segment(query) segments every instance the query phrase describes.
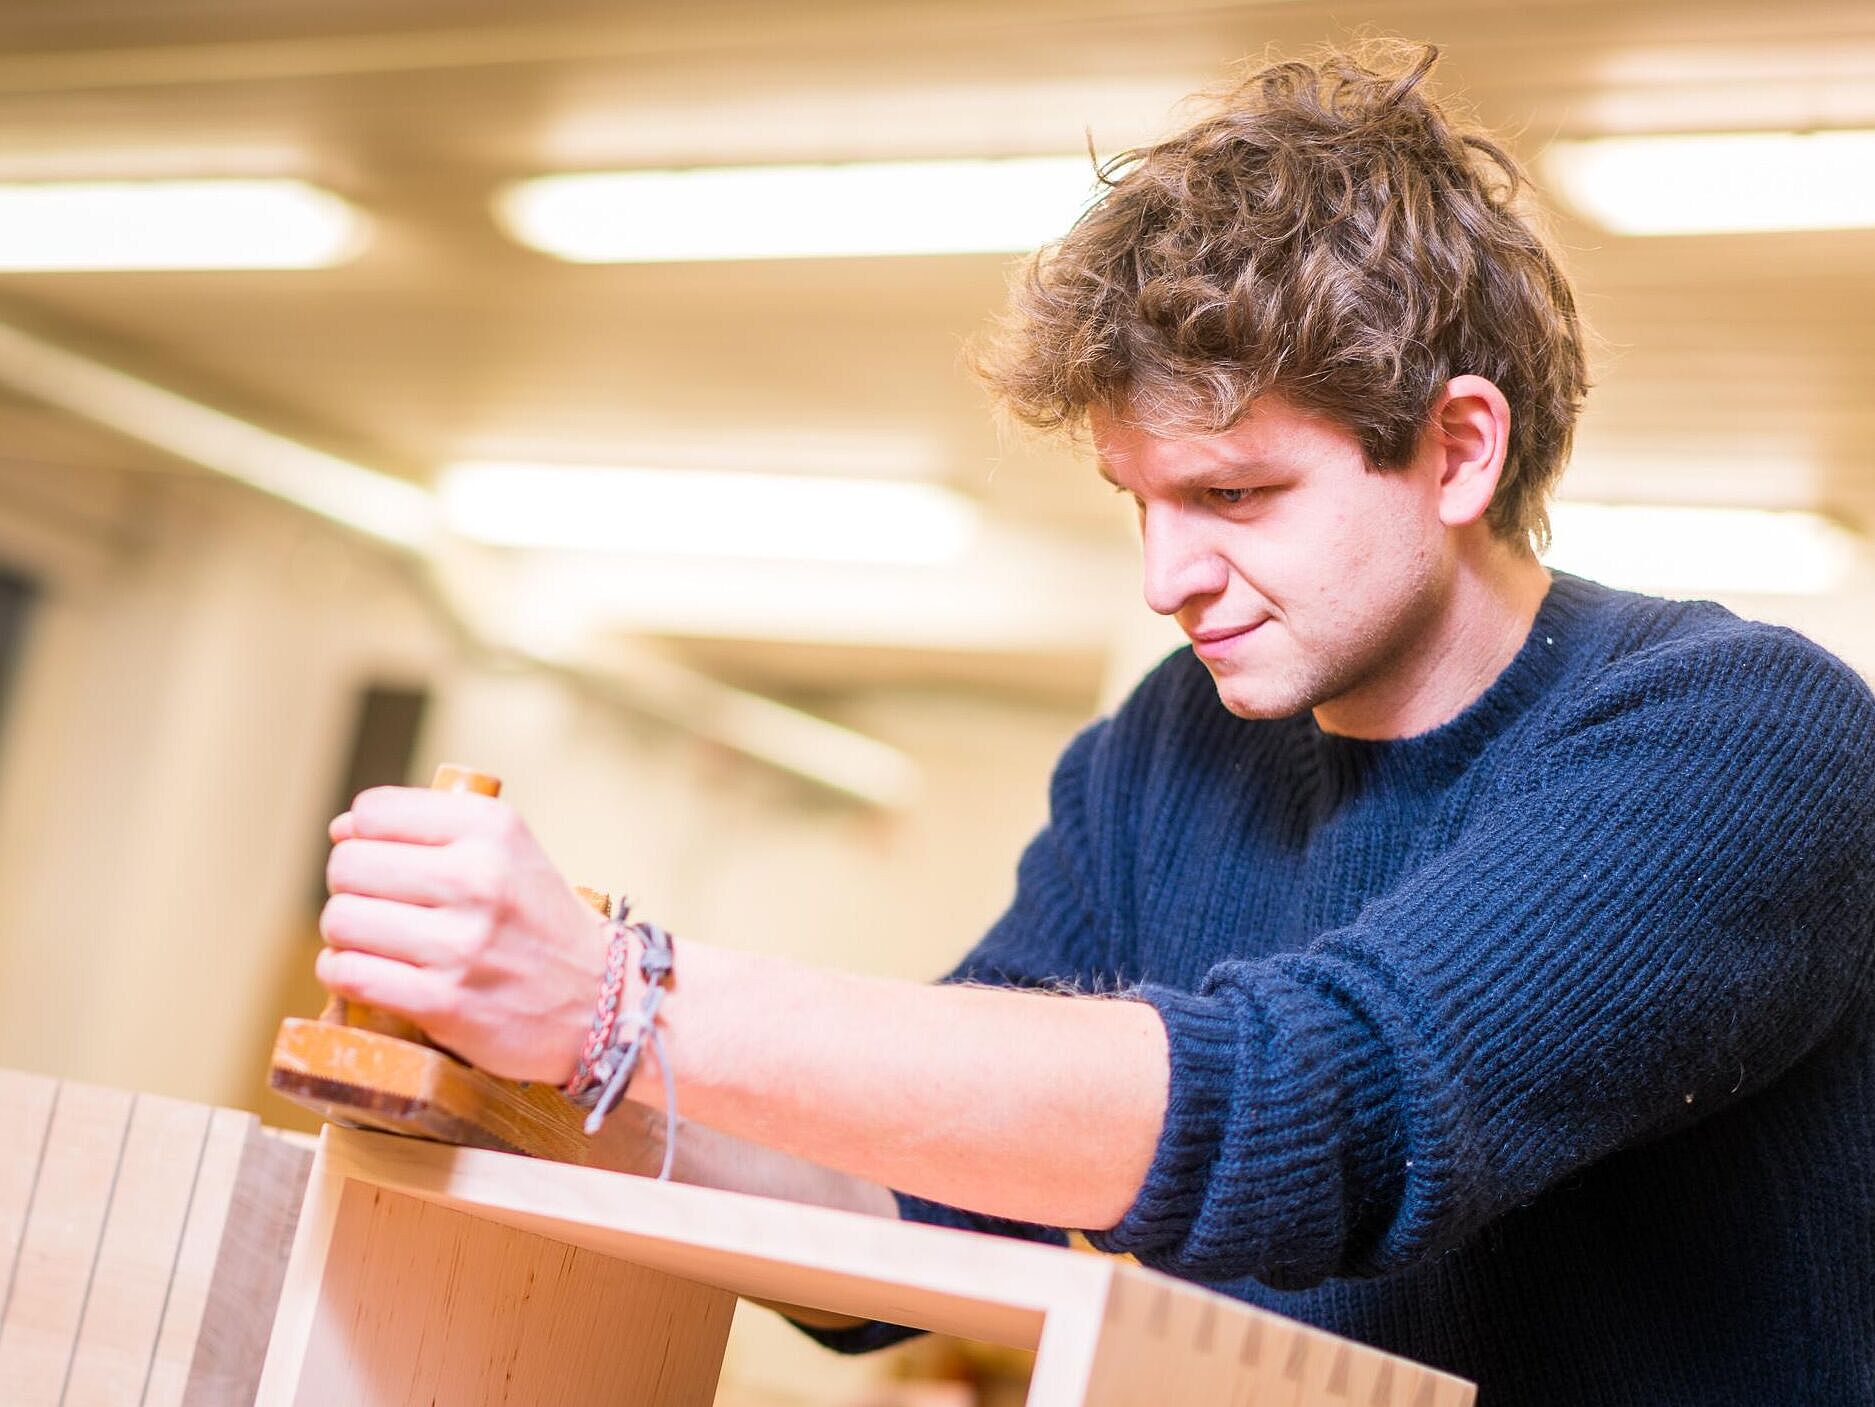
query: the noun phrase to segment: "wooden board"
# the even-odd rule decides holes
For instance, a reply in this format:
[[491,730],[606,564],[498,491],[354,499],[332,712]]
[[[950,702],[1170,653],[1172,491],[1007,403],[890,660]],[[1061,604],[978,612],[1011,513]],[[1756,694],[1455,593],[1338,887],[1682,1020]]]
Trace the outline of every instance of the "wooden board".
[[[367,1296],[385,1314],[416,1288],[374,1289],[351,1278],[342,1204],[360,1188],[376,1188],[688,1282],[747,1296],[913,1325],[989,1342],[1039,1348],[1029,1407],[1149,1407],[1204,1403],[1293,1407],[1469,1407],[1475,1389],[1458,1379],[1133,1265],[1025,1242],[466,1149],[330,1128],[324,1134],[263,1383],[260,1407],[308,1407],[312,1399],[295,1395],[315,1356],[336,1351],[315,1327],[328,1295],[351,1303]],[[545,1401],[519,1383],[502,1402]],[[425,1299],[444,1297],[447,1284],[438,1277]]]
[[415,1407],[548,1402],[556,1407],[615,1407],[622,1403],[707,1407],[713,1397],[734,1304],[731,1294],[365,1184],[353,1183],[343,1193],[304,1372],[291,1399],[298,1407]]
[[[1214,1297],[1185,1282],[1133,1265],[1120,1265],[1111,1279],[1084,1394],[1071,1400],[1080,1407],[1119,1407],[1140,1402],[1254,1404],[1258,1407],[1304,1407],[1308,1404],[1359,1404],[1366,1407],[1469,1407],[1476,1390],[1462,1379],[1357,1345],[1321,1330],[1272,1315],[1228,1317],[1220,1313]],[[1031,1390],[1030,1407],[1045,1407]]]
[[250,1130],[244,1143],[199,1319],[181,1407],[251,1407],[256,1393],[312,1160],[310,1151],[268,1130]]
[[60,1400],[69,1407],[116,1407],[139,1400],[151,1374],[151,1349],[157,1342],[213,1112],[209,1107],[144,1095],[134,1097],[118,1158],[114,1185],[95,1254],[95,1267],[79,1323],[70,1371]]
[[4,1341],[4,1331],[16,1289],[23,1233],[42,1177],[46,1137],[57,1096],[57,1082],[49,1078],[0,1071],[0,1126],[10,1131],[7,1156],[0,1159],[0,1341]]
[[[4,1298],[0,1300],[0,1402],[9,1407],[249,1407],[262,1356],[262,1338],[284,1270],[285,1234],[269,1256],[233,1244],[226,1234],[232,1210],[255,1207],[291,1225],[311,1155],[263,1134],[251,1114],[0,1070],[0,1118],[17,1136],[0,1148],[0,1266],[5,1267]],[[250,1323],[244,1343],[218,1342],[203,1333],[213,1282],[228,1275],[245,1280],[244,1299],[262,1323]],[[271,1150],[255,1160],[246,1156],[256,1146]]]
[[107,1217],[114,1195],[135,1096],[127,1092],[64,1084],[54,1090],[49,1129],[37,1155],[38,1169],[27,1204],[0,1331],[0,1402],[23,1407],[59,1403],[74,1368],[79,1328],[90,1298]]
[[[145,1398],[149,1404],[184,1404],[207,1320],[208,1294],[217,1268],[229,1212],[238,1194],[257,1195],[239,1179],[243,1155],[255,1130],[255,1118],[241,1111],[213,1108],[194,1180],[189,1216],[177,1246],[176,1263]],[[220,1401],[212,1397],[207,1401],[220,1407]]]

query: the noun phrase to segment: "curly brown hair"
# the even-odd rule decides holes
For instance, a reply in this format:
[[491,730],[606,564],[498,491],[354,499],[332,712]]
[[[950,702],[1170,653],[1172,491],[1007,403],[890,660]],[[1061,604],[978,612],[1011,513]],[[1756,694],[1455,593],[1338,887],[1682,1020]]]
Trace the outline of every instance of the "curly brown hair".
[[1505,539],[1545,542],[1547,496],[1564,466],[1587,380],[1583,333],[1568,282],[1543,240],[1513,204],[1526,179],[1504,147],[1423,91],[1437,48],[1390,45],[1271,65],[1249,75],[1191,127],[1154,145],[1121,154],[1098,169],[1105,192],[1064,237],[1026,263],[1001,326],[972,356],[977,369],[1010,412],[1035,428],[1076,430],[1093,408],[1161,434],[1198,435],[1224,432],[1266,391],[1326,415],[1357,437],[1374,469],[1398,468],[1410,458],[1436,398],[1450,378],[1470,372],[1495,382],[1511,406],[1509,453],[1486,521]]

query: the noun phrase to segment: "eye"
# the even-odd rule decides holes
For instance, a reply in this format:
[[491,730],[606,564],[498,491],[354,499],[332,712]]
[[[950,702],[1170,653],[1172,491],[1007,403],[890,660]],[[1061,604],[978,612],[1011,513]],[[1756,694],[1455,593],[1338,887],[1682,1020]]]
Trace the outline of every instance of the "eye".
[[1225,507],[1240,506],[1253,500],[1261,491],[1259,487],[1214,487],[1206,491],[1209,498],[1215,503]]

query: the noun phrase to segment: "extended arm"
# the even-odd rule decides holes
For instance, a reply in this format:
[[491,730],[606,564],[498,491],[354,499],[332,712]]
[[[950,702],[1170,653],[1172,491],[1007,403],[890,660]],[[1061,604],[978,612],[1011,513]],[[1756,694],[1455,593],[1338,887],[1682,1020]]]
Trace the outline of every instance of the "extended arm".
[[[1120,1219],[1143,1181],[1163,1118],[1167,1065],[1163,1027],[1154,1009],[1142,1003],[964,986],[929,986],[814,969],[794,962],[689,943],[680,945],[677,983],[668,1002],[666,1044],[684,1114],[704,1124],[927,1198],[987,1214],[1057,1226],[1105,1228]],[[633,1097],[654,1103],[663,1097],[655,1070],[647,1069],[633,1084]]]
[[[676,981],[662,1019],[684,1118],[862,1179],[982,1213],[1057,1226],[1108,1227],[1122,1216],[1144,1177],[1161,1124],[1168,1068],[1162,1024],[1143,1003],[965,986],[933,986],[833,972],[679,939]],[[334,992],[412,1017],[445,1044],[495,1074],[564,1082],[584,1041],[603,963],[605,929],[563,882],[510,808],[487,798],[390,787],[366,793],[335,825],[319,976]],[[648,1103],[662,1098],[659,1072],[647,1062],[631,1092]],[[883,1211],[877,1195],[820,1184],[815,1199],[861,1197]],[[739,1175],[723,1168],[717,1186],[738,1175],[759,1183],[777,1170],[744,1163]],[[804,1187],[798,1167],[787,1173],[793,1193]]]

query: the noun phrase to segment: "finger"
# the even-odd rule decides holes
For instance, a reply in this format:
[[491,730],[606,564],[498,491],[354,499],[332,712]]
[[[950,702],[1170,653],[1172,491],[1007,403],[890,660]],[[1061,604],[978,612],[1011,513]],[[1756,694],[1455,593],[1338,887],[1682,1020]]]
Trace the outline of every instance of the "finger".
[[356,833],[353,823],[352,814],[349,810],[336,817],[329,823],[328,832],[330,840],[335,844],[344,840],[356,838]]
[[315,962],[315,976],[331,993],[422,1023],[435,1017],[440,1009],[443,989],[441,981],[421,968],[376,955],[352,950],[323,948]]
[[352,839],[335,844],[326,867],[327,888],[331,894],[349,893],[419,905],[438,906],[462,901],[465,895],[460,876],[461,858],[444,847]]
[[463,918],[451,910],[419,906],[342,891],[329,898],[321,912],[318,931],[330,947],[366,952],[416,966],[427,967],[452,963],[463,946],[459,941]]
[[440,846],[507,821],[513,811],[506,803],[477,794],[404,787],[379,787],[366,790],[355,797],[350,812],[353,833],[360,838]]

